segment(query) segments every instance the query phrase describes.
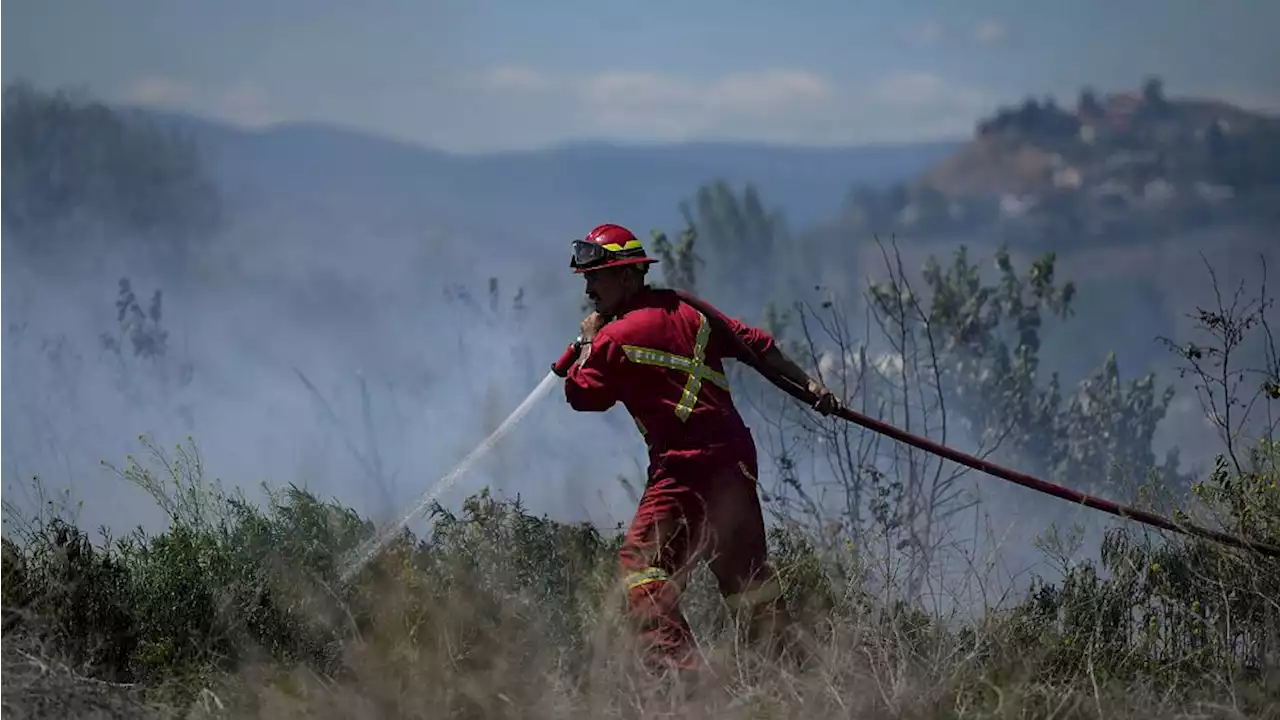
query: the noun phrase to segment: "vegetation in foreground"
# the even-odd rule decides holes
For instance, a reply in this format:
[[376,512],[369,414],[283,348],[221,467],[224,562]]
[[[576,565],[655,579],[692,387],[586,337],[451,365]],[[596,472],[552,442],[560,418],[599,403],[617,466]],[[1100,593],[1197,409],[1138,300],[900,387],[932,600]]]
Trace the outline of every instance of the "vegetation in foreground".
[[[643,709],[747,717],[1175,717],[1277,717],[1280,563],[1196,541],[1151,539],[1130,529],[1112,532],[1099,562],[1070,568],[1059,583],[1039,582],[1027,598],[1001,608],[996,598],[978,617],[943,616],[886,590],[893,567],[868,550],[847,545],[842,552],[823,552],[804,531],[777,525],[770,537],[791,599],[821,653],[812,666],[799,671],[763,665],[734,643],[733,626],[704,577],[693,583],[688,611],[725,689],[703,693],[688,705],[639,684],[629,665],[612,592],[614,536],[537,517],[485,493],[469,498],[458,516],[436,508],[430,538],[402,537],[349,588],[335,581],[342,556],[373,529],[352,511],[291,487],[257,508],[200,477],[199,458],[189,445],[171,456],[154,447],[150,462],[128,464],[123,476],[151,491],[173,519],[168,531],[97,543],[63,517],[28,518],[18,541],[4,540],[5,710],[30,717],[36,695],[67,713],[107,705],[195,715],[375,717],[609,717]],[[1255,449],[1241,473],[1222,467],[1196,491],[1235,530],[1258,540],[1280,541],[1280,453],[1268,443]],[[51,682],[48,656],[65,661],[61,683]]]

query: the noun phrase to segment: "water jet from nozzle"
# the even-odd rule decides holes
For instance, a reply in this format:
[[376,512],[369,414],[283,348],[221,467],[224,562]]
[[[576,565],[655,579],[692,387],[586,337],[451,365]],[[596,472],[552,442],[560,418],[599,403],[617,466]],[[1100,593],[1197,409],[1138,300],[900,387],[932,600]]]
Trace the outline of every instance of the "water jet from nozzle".
[[470,469],[475,463],[489,452],[529,411],[543,397],[548,394],[558,378],[554,372],[549,372],[539,384],[496,429],[469,453],[464,459],[422,496],[412,509],[397,520],[383,526],[372,539],[364,543],[353,552],[340,575],[341,583],[346,584],[357,574],[406,526]]

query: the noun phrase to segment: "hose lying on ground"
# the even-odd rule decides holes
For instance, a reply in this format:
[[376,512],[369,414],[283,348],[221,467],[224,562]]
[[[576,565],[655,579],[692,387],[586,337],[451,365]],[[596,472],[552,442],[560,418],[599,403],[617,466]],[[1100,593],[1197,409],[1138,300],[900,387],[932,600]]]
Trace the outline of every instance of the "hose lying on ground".
[[[1250,550],[1265,556],[1280,558],[1280,547],[1250,540],[1188,523],[1177,522],[1149,512],[1093,496],[1016,471],[962,452],[841,406],[835,414],[847,421],[898,441],[1006,481],[1117,516],[1177,533],[1204,538],[1228,546]],[[694,296],[682,291],[676,291],[681,299],[704,314],[719,335],[736,344],[749,365],[780,389],[807,405],[813,406],[817,397],[773,370],[740,341],[724,324],[718,312]]]

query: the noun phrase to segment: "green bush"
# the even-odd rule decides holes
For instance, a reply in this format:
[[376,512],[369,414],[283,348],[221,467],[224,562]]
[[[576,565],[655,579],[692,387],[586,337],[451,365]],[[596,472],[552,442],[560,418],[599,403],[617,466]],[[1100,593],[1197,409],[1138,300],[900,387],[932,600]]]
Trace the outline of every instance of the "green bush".
[[[458,515],[434,506],[428,538],[405,533],[346,588],[337,582],[340,559],[375,529],[353,511],[291,486],[258,508],[200,478],[198,456],[189,444],[172,459],[152,446],[152,468],[132,460],[121,475],[149,490],[171,516],[169,529],[96,544],[62,517],[39,521],[11,515],[27,532],[4,544],[4,602],[13,628],[36,635],[90,675],[119,682],[139,682],[172,699],[193,703],[201,691],[255,667],[304,668],[335,682],[356,682],[372,665],[395,694],[420,682],[425,669],[474,682],[536,667],[575,687],[592,675],[598,633],[618,607],[613,564],[621,536],[529,515],[518,502],[495,499],[486,491],[466,499]],[[1074,567],[1057,583],[1040,582],[1018,605],[954,626],[909,603],[873,598],[865,586],[866,566],[850,543],[835,553],[797,525],[773,527],[769,538],[791,603],[810,635],[832,648],[856,648],[920,675],[941,674],[938,703],[990,703],[1032,678],[1067,692],[1093,693],[1097,687],[1145,687],[1160,697],[1210,700],[1234,695],[1242,706],[1258,707],[1279,697],[1274,677],[1280,633],[1280,563],[1185,537],[1162,541],[1127,529],[1111,533],[1099,563]],[[1232,531],[1276,543],[1280,502],[1276,448],[1264,443],[1245,474],[1229,472],[1225,463],[1195,493]],[[724,648],[727,616],[703,575],[691,587],[688,612],[705,645]],[[282,674],[267,685],[300,693]],[[522,693],[534,693],[533,674],[521,681]]]

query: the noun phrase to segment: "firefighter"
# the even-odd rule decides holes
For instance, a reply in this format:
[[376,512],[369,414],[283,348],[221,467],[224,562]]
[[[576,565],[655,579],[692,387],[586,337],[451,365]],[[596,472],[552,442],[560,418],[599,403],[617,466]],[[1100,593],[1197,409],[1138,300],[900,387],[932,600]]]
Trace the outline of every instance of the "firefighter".
[[[571,269],[585,276],[586,294],[596,309],[581,322],[581,334],[565,355],[578,359],[563,369],[566,399],[574,411],[603,412],[620,402],[631,414],[648,447],[649,463],[647,484],[619,555],[629,613],[651,669],[696,669],[699,664],[690,629],[680,609],[677,595],[696,563],[706,560],[730,609],[745,614],[749,639],[769,641],[775,651],[786,652],[789,619],[777,577],[767,560],[765,529],[756,487],[757,455],[752,435],[732,403],[723,359],[745,360],[748,352],[819,398],[813,407],[826,415],[840,407],[834,395],[784,355],[766,331],[744,325],[699,302],[716,317],[710,318],[669,290],[655,289],[645,284],[645,273],[656,260],[647,256],[641,242],[625,227],[604,223],[573,244]],[[713,324],[737,335],[737,343],[712,331]]]

